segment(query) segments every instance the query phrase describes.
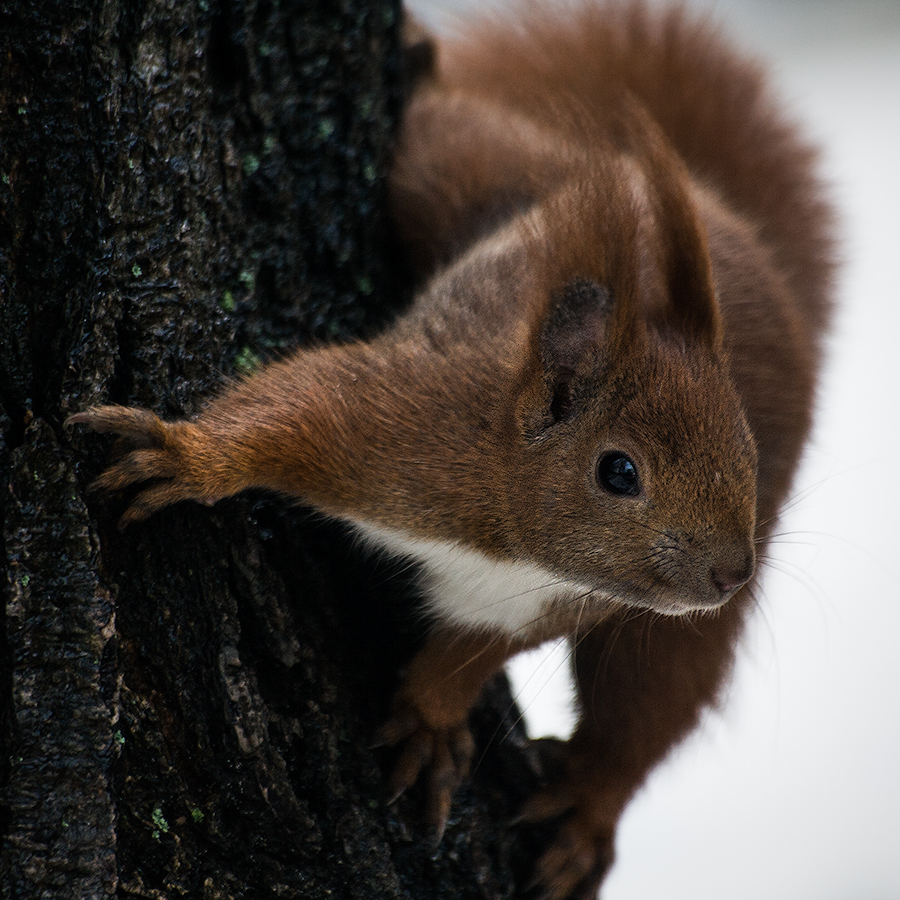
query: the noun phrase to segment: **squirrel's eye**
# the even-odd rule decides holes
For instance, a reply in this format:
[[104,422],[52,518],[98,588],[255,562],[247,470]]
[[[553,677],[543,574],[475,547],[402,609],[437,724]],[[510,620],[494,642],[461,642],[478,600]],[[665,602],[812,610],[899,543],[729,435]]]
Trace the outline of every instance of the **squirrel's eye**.
[[636,466],[630,458],[621,452],[611,452],[602,457],[599,461],[597,471],[599,482],[606,490],[615,495],[634,496],[640,492],[640,482]]

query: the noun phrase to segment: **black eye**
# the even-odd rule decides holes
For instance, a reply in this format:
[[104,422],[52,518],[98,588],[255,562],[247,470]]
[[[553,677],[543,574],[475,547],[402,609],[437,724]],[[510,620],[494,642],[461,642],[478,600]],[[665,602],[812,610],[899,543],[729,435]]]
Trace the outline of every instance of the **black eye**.
[[599,482],[606,490],[615,495],[634,496],[640,492],[640,482],[636,466],[630,458],[621,452],[611,452],[602,457],[598,463],[597,472]]

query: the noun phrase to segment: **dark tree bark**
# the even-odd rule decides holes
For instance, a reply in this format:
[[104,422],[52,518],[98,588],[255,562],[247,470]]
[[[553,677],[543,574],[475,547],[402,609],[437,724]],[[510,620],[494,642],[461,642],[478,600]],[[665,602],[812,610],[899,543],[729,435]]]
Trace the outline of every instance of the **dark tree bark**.
[[222,380],[302,342],[361,334],[385,321],[403,299],[384,211],[384,176],[400,100],[399,7],[390,0],[193,0],[6,0],[0,16],[0,513],[7,570],[2,669],[2,896],[9,897],[487,898],[513,896],[534,851],[507,823],[535,779],[531,756],[501,683],[475,713],[478,769],[458,796],[448,833],[434,852],[417,817],[417,793],[389,807],[381,769],[391,758],[368,749],[400,669],[421,635],[408,585],[389,565],[364,559],[337,527],[270,497],[245,496],[210,509],[181,505],[121,534],[114,525],[122,503],[88,496],[84,486],[102,469],[110,446],[100,438],[62,428],[67,415],[102,401],[144,405],[168,416],[194,413]]

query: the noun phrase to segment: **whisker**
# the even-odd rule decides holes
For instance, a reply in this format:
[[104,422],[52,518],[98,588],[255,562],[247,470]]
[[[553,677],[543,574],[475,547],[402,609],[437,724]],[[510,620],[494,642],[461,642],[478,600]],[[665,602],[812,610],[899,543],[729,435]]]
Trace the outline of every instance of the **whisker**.
[[766,569],[780,573],[797,581],[818,604],[830,607],[834,612],[835,608],[833,601],[829,597],[828,592],[800,566],[789,560],[775,559],[767,557],[761,560],[761,565]]
[[[546,611],[539,615],[535,616],[523,625],[510,632],[511,636],[515,637],[522,633],[526,633],[541,622],[554,615],[558,614],[558,610],[551,604]],[[594,594],[594,592],[589,590],[572,598],[572,602],[577,602],[582,601],[583,607]],[[608,599],[604,595],[604,600]]]
[[641,527],[653,533],[658,534],[671,540],[675,540],[677,539],[675,535],[668,531],[656,528],[646,523],[639,520],[623,516],[621,521]]
[[[799,535],[808,535],[824,541],[829,541],[837,543],[848,549],[864,555],[869,562],[876,565],[888,574],[892,574],[890,567],[869,548],[844,536],[826,532],[811,531],[805,529],[787,532],[780,532],[773,535],[772,543],[806,546],[806,542],[778,540],[781,537]],[[810,543],[811,547],[819,545]]]
[[793,494],[784,501],[776,512],[768,518],[757,523],[757,529],[763,528],[780,517],[786,512],[795,509],[797,505],[807,499],[827,483],[837,478],[848,475],[863,468],[866,464],[846,467],[842,471],[825,475],[816,482],[810,484]]
[[444,675],[444,678],[448,680],[456,676],[457,674],[477,660],[498,643],[504,639],[504,636],[498,634],[487,644],[454,669]]

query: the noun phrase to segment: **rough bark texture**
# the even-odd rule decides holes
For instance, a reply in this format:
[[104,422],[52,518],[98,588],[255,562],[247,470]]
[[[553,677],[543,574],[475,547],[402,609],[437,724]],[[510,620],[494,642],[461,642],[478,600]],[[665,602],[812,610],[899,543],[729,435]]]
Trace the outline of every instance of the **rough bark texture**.
[[367,749],[401,667],[420,636],[408,590],[390,566],[362,559],[338,528],[264,496],[241,497],[210,510],[183,504],[121,534],[115,527],[117,503],[90,498],[83,488],[104,466],[108,442],[61,427],[67,414],[103,401],[144,405],[168,416],[192,414],[223,379],[301,342],[359,334],[387,319],[401,298],[389,257],[382,182],[400,99],[399,7],[390,0],[199,0],[7,1],[0,15],[0,532],[8,564],[2,642],[2,859],[0,891],[4,897],[488,898],[513,896],[534,850],[506,824],[536,776],[502,684],[475,713],[475,732],[483,752],[472,781],[460,792],[447,835],[435,853],[417,819],[417,794],[389,808],[381,769],[390,759]]

